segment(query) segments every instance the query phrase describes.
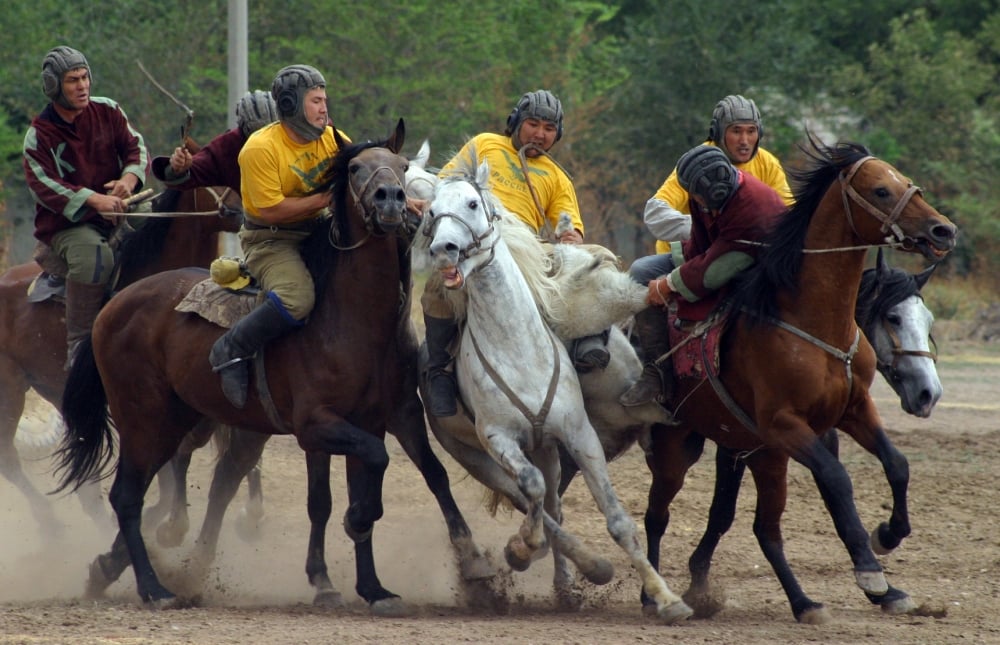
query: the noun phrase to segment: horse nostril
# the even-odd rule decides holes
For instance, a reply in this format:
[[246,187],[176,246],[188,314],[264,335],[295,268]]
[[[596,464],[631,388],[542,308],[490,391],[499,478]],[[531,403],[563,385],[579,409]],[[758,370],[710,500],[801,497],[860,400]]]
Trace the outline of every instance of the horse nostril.
[[395,201],[400,202],[405,202],[406,198],[405,192],[402,188],[398,188],[395,197]]

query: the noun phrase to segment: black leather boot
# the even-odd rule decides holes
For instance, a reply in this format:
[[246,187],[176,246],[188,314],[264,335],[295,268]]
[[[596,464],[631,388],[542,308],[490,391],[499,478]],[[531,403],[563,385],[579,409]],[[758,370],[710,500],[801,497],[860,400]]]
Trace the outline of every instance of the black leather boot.
[[91,334],[93,323],[104,303],[106,286],[102,284],[95,284],[83,283],[66,279],[66,286],[67,359],[64,368],[68,372],[74,360],[81,341],[87,336]]
[[249,368],[247,361],[267,342],[300,326],[301,323],[292,319],[283,311],[278,304],[269,298],[240,320],[213,344],[209,358],[213,370],[220,373],[222,389],[228,400],[237,408],[244,408],[247,399]]
[[447,369],[453,361],[449,348],[457,333],[458,326],[453,319],[431,317],[424,314],[425,330],[425,337],[428,353],[428,361],[427,366],[429,399],[426,403],[429,413],[436,417],[449,417],[457,414],[457,383],[453,373]]
[[607,348],[610,330],[606,330],[598,334],[575,339],[572,345],[574,365],[578,372],[587,373],[594,369],[605,369],[610,361],[610,354]]
[[624,406],[629,407],[641,405],[651,402],[663,403],[670,397],[673,383],[672,362],[668,359],[658,362],[660,358],[670,350],[670,340],[666,313],[661,308],[649,307],[635,315],[635,330],[638,337],[644,363],[643,371],[636,383],[619,397],[619,402]]

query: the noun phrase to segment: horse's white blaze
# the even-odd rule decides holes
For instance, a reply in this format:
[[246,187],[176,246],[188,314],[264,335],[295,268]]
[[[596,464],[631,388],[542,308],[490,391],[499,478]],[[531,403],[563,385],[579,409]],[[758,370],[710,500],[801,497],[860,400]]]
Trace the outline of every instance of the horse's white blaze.
[[[928,417],[944,392],[934,361],[929,356],[904,353],[898,356],[893,355],[893,342],[883,325],[876,325],[875,337],[870,339],[880,362],[895,366],[896,379],[889,379],[889,384],[900,397],[902,407],[906,412],[921,417]],[[905,352],[931,352],[929,340],[934,317],[919,296],[913,295],[891,308],[885,318],[893,329],[899,341],[899,348]]]

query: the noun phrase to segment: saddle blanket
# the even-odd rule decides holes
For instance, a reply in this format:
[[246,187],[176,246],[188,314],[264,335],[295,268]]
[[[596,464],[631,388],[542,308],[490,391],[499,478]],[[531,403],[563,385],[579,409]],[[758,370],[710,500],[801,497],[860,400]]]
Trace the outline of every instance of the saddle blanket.
[[194,313],[211,322],[228,329],[262,302],[262,292],[256,287],[235,291],[220,286],[209,277],[194,286],[180,303],[175,306],[176,311]]
[[[668,315],[668,324],[670,340],[673,350],[672,361],[677,378],[693,378],[704,379],[707,375],[706,369],[710,369],[713,375],[718,375],[719,371],[720,342],[726,319],[715,316],[703,321],[694,322],[678,318],[673,310]],[[711,364],[704,364],[706,356]]]

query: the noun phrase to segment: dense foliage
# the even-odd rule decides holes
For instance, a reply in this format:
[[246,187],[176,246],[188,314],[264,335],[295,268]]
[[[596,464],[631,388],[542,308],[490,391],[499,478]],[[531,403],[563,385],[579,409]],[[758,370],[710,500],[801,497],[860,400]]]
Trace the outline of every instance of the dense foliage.
[[[501,129],[512,105],[521,92],[547,86],[564,99],[567,135],[554,152],[576,180],[590,239],[615,248],[626,260],[652,251],[652,240],[640,221],[643,206],[684,150],[704,139],[712,107],[723,95],[740,92],[756,100],[764,112],[767,148],[792,165],[807,128],[831,142],[836,139],[861,142],[921,183],[927,196],[962,227],[961,247],[947,262],[944,273],[996,275],[1000,153],[997,103],[1000,99],[1000,3],[995,0],[937,0],[928,2],[833,0],[820,4],[799,0],[764,0],[745,4],[711,0],[679,0],[666,4],[649,0],[547,0],[525,1],[373,0],[362,4],[325,0],[249,1],[249,86],[266,89],[278,68],[297,61],[314,65],[328,77],[332,119],[354,138],[383,136],[400,115],[407,120],[410,152],[430,138],[435,165],[475,132]],[[63,0],[14,3],[0,14],[3,93],[0,97],[0,179],[11,214],[27,206],[20,166],[20,142],[31,118],[45,103],[39,80],[40,58],[55,44],[69,44],[85,52],[93,67],[94,93],[118,99],[145,136],[153,154],[166,154],[175,145],[185,114],[143,75],[136,61],[196,113],[193,136],[205,141],[227,127],[227,2],[107,0],[70,8]]]

